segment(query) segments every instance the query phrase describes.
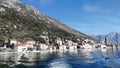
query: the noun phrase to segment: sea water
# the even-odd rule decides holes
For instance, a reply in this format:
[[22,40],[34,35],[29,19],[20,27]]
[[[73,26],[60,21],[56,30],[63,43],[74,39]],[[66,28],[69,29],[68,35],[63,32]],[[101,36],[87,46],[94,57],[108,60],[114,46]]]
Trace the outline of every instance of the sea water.
[[19,52],[0,52],[0,68],[120,68],[120,49],[118,48],[108,48],[104,49],[99,49],[91,50],[83,49],[77,50],[61,51],[48,51],[32,52],[23,52],[25,53]]

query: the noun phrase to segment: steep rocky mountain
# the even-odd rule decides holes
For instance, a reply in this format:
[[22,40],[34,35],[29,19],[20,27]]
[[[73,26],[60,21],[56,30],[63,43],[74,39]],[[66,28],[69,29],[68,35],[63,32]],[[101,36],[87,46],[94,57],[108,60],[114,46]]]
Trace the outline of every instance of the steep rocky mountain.
[[75,30],[61,23],[57,20],[47,16],[37,10],[33,7],[26,4],[24,4],[17,0],[0,0],[0,38],[7,38],[24,39],[36,39],[42,34],[44,33],[42,32],[48,32],[48,36],[51,38],[58,37],[65,39],[64,38],[68,39],[83,38],[87,38],[92,39],[91,37]]
[[120,44],[120,33],[117,33],[113,32],[105,35],[89,35],[91,36],[95,39],[99,41],[104,41],[105,40],[105,36],[106,38],[108,43],[119,44]]

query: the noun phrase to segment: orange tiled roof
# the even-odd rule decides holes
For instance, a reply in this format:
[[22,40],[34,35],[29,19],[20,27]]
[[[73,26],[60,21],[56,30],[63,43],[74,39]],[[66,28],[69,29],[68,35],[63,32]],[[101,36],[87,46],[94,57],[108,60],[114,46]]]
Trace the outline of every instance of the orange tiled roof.
[[16,46],[26,46],[26,44],[22,43],[17,43]]

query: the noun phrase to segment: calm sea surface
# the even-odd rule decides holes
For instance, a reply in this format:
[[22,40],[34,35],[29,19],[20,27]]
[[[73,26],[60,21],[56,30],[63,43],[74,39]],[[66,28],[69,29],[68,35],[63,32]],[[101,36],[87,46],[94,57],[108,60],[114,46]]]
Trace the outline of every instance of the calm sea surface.
[[0,52],[0,68],[120,68],[120,49],[118,48],[106,48],[108,49],[103,49],[89,50],[82,49],[82,50],[65,51],[48,51],[34,52],[20,53],[4,52]]

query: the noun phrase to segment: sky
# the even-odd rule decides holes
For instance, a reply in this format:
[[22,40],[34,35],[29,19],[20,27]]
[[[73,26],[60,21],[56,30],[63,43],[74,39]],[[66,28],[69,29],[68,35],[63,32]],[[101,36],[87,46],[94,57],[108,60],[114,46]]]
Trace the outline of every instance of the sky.
[[20,0],[21,2],[31,5],[44,14],[48,16],[56,19],[68,26],[81,32],[87,34],[107,34],[111,32],[116,32],[120,33],[120,0]]

